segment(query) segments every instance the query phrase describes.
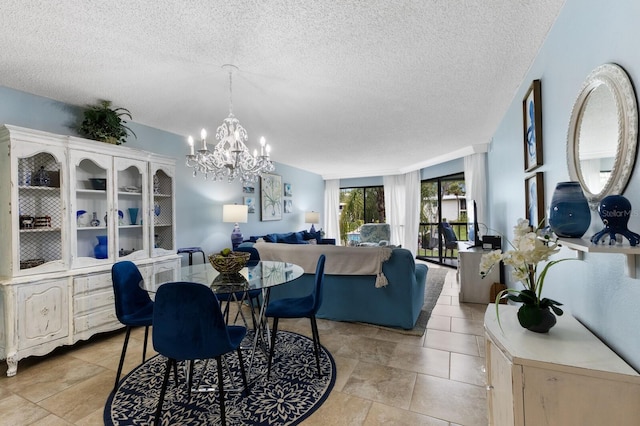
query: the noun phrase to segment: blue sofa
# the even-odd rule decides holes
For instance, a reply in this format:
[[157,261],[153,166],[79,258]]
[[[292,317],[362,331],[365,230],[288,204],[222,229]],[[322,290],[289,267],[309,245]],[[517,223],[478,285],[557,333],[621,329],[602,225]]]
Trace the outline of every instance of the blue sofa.
[[[375,276],[365,275],[325,275],[323,298],[324,299],[316,317],[340,321],[363,322],[396,328],[410,329],[414,327],[423,305],[428,267],[423,264],[416,264],[410,251],[402,248],[397,248],[392,251],[391,257],[383,265],[382,269],[388,281],[388,286],[375,288]],[[304,274],[300,278],[292,282],[271,288],[271,300],[289,297],[299,297],[310,293],[313,286],[314,278],[313,274]],[[329,250],[334,246],[327,246]]]

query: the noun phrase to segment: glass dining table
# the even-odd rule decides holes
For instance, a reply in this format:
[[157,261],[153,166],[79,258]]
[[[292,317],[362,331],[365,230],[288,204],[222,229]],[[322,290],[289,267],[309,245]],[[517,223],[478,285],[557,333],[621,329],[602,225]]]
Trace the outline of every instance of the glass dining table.
[[295,280],[304,274],[303,267],[292,263],[276,261],[259,261],[248,265],[239,272],[234,274],[222,274],[217,271],[208,263],[185,266],[180,269],[180,280],[198,283],[209,286],[216,295],[226,294],[231,296],[225,298],[227,302],[227,310],[232,301],[236,302],[240,312],[244,303],[247,299],[248,292],[252,290],[261,290],[262,301],[258,315],[254,322],[253,339],[250,356],[248,374],[250,381],[256,353],[259,345],[267,353],[270,342],[268,323],[265,316],[265,310],[269,300],[270,288]]

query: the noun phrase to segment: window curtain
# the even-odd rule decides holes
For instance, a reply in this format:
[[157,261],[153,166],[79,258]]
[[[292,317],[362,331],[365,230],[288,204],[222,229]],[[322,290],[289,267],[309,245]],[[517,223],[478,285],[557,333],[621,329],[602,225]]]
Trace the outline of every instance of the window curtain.
[[325,227],[326,225],[325,234],[325,238],[334,238],[336,241],[336,245],[341,245],[339,220],[340,208],[339,204],[340,200],[340,179],[333,179],[331,180],[325,180],[325,192],[324,209]]
[[419,171],[415,171],[404,175],[383,176],[385,204],[385,210],[386,222],[390,225],[391,231],[391,244],[399,245],[411,251],[412,255],[416,255],[419,227],[420,189],[420,184]]
[[477,210],[477,219],[480,229],[475,231],[481,235],[488,231],[487,210],[486,165],[486,153],[479,153],[464,157],[464,166],[466,193],[465,197],[467,200],[468,222],[473,223],[473,211],[471,204],[475,199]]

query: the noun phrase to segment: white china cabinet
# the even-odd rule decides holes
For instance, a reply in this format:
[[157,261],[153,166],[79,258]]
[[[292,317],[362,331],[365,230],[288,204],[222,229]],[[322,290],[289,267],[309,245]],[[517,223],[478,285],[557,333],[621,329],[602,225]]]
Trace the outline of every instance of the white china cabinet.
[[0,202],[3,212],[0,216],[0,229],[4,238],[0,248],[0,359],[7,359],[9,377],[16,374],[18,361],[26,356],[46,354],[58,346],[71,344],[100,332],[113,330],[122,326],[116,318],[111,280],[111,265],[120,260],[133,260],[140,268],[147,288],[154,288],[159,283],[177,279],[180,258],[176,255],[174,181],[175,163],[173,159],[147,152],[88,140],[5,125],[0,128]]

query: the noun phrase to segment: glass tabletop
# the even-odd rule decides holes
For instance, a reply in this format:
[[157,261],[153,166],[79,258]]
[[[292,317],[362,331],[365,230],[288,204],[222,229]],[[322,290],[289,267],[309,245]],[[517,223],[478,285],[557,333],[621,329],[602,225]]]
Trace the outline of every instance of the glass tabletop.
[[245,267],[238,273],[232,274],[221,274],[212,267],[210,263],[200,264],[182,267],[180,271],[180,279],[183,281],[195,282],[210,286],[214,293],[233,293],[233,292],[267,288],[290,282],[300,277],[304,272],[301,266],[292,263],[275,261],[260,261],[256,263]]

